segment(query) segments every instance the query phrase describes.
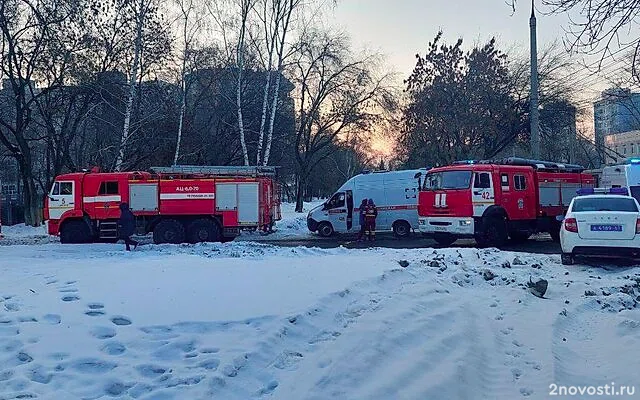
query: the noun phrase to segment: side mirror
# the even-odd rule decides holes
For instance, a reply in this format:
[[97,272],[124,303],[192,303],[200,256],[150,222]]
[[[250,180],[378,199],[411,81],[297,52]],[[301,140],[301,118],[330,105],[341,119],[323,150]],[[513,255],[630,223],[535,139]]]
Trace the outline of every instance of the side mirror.
[[566,218],[562,215],[559,215],[555,217],[556,221],[561,222]]

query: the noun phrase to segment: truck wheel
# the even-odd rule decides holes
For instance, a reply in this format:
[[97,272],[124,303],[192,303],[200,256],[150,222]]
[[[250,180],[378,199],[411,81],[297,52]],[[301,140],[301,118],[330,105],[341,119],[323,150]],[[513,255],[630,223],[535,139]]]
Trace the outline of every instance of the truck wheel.
[[334,230],[331,224],[327,222],[321,222],[318,226],[317,230],[319,235],[323,237],[329,237],[333,235],[334,234]]
[[521,231],[513,231],[509,233],[509,235],[512,241],[518,243],[522,243],[528,240],[531,235],[530,233]]
[[166,243],[177,244],[185,242],[186,235],[185,234],[185,230],[183,224],[176,220],[172,219],[167,219],[159,222],[155,227],[153,231],[153,238],[155,244],[162,244]]
[[551,227],[549,233],[553,241],[557,243],[560,242],[560,231],[561,227],[560,223],[554,223]]
[[562,253],[561,256],[561,261],[563,265],[573,265],[574,263],[574,258],[572,254],[570,253]]
[[217,224],[213,221],[209,219],[198,219],[189,224],[187,228],[187,235],[189,243],[210,242],[215,242],[219,241],[221,236],[219,228]]
[[88,225],[82,221],[69,221],[63,225],[60,234],[60,240],[62,244],[72,244],[89,243],[91,238],[90,230]]
[[502,218],[493,217],[487,219],[485,223],[484,230],[476,239],[479,245],[483,247],[493,247],[500,248],[506,243],[508,236],[505,220]]
[[396,221],[393,226],[393,231],[394,235],[398,238],[405,238],[409,236],[411,232],[411,227],[408,222],[404,221]]
[[436,233],[433,235],[433,239],[440,245],[445,247],[449,247],[450,246],[457,241],[457,237],[452,234],[448,233]]

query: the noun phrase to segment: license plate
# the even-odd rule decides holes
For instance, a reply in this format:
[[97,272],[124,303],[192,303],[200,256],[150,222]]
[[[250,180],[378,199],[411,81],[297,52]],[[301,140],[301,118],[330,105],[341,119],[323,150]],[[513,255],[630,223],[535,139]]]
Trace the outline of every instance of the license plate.
[[620,225],[591,225],[591,231],[606,232],[622,232],[622,226]]
[[436,226],[435,229],[435,231],[445,232],[447,231],[446,227],[442,226]]

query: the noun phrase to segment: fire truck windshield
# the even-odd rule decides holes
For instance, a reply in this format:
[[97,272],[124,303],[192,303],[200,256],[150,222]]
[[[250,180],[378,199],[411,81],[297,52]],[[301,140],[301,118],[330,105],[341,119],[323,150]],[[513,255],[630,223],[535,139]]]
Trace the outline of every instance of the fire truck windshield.
[[470,186],[472,171],[457,170],[455,171],[449,171],[430,173],[426,175],[422,189],[426,191],[433,190],[445,190],[468,189]]

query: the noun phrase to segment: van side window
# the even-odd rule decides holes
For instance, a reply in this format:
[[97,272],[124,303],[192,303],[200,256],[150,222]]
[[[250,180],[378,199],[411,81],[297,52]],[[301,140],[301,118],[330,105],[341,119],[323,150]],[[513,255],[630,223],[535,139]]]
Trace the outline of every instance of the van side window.
[[331,209],[343,207],[345,206],[345,194],[342,192],[341,192],[334,194],[334,195],[326,204],[326,209]]
[[119,192],[118,182],[114,182],[102,182],[100,186],[99,193],[99,195],[117,195]]
[[504,191],[508,191],[510,187],[509,184],[509,178],[508,174],[501,174],[501,189]]
[[483,173],[476,173],[475,175],[474,184],[474,188],[479,189],[486,189],[491,187],[490,178],[490,174],[485,172],[481,172]]
[[515,190],[517,190],[521,191],[526,190],[526,177],[523,175],[515,175],[514,178],[514,186]]

